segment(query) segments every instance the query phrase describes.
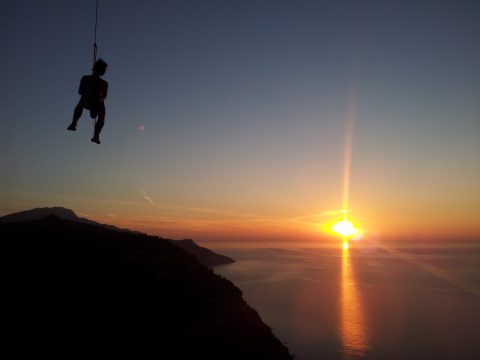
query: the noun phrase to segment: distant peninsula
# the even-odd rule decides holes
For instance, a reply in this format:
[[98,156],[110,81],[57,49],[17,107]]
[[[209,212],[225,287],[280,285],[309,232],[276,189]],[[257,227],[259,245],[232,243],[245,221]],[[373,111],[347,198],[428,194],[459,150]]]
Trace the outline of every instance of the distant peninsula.
[[18,354],[68,358],[73,356],[178,359],[239,359],[285,360],[293,358],[286,346],[274,336],[271,330],[245,301],[240,290],[228,280],[217,275],[190,252],[198,246],[190,240],[182,241],[178,247],[173,241],[140,233],[122,230],[88,221],[77,221],[71,212],[69,219],[50,213],[38,219],[7,216],[0,219],[0,235],[7,266],[8,284],[4,290],[7,301],[4,306],[6,319],[4,327],[9,334],[14,334],[14,344]]

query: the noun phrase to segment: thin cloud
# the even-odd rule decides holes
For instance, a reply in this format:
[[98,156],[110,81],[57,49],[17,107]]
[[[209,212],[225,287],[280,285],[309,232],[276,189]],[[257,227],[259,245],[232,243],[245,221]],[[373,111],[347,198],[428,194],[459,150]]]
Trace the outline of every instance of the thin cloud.
[[145,200],[152,205],[156,206],[155,202],[149,197],[145,191],[141,190],[140,192]]

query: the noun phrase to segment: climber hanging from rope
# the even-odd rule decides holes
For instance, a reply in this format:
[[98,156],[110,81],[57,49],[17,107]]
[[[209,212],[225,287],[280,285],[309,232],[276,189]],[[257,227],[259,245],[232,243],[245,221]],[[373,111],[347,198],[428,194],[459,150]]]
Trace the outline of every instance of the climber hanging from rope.
[[100,140],[99,135],[104,125],[105,117],[105,107],[104,102],[107,96],[108,90],[108,82],[101,78],[105,74],[108,64],[101,59],[96,60],[97,51],[96,36],[97,30],[98,8],[98,0],[96,2],[96,9],[94,39],[94,49],[92,75],[86,75],[81,78],[79,89],[80,100],[75,108],[72,122],[67,129],[72,131],[76,130],[77,123],[81,116],[84,108],[90,111],[90,116],[92,119],[96,119],[94,127],[94,134],[91,141],[100,144]]
[[105,115],[105,107],[104,102],[107,96],[108,88],[108,83],[100,77],[104,75],[107,67],[107,63],[100,59],[95,62],[92,71],[93,71],[92,75],[86,75],[82,77],[78,91],[81,96],[80,100],[75,108],[72,123],[68,126],[67,130],[75,131],[77,123],[82,114],[84,108],[89,109],[91,118],[93,119],[97,118],[95,123],[94,134],[91,141],[100,144],[99,135],[104,125]]

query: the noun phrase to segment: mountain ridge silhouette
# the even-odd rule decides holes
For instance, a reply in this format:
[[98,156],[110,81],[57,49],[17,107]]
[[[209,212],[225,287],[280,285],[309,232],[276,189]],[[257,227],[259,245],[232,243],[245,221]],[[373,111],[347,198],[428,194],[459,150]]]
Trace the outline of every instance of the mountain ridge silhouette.
[[[40,207],[13,213],[0,217],[0,223],[7,223],[25,221],[39,220],[48,216],[55,216],[61,219],[82,223],[101,226],[116,231],[129,232],[137,234],[145,234],[138,231],[118,227],[113,225],[100,223],[86,218],[80,217],[72,210],[64,207],[56,206],[54,207]],[[191,239],[176,240],[170,239],[165,239],[176,245],[195,256],[201,263],[210,267],[215,266],[233,263],[236,261],[231,258],[198,245]]]
[[0,223],[0,233],[9,276],[8,285],[5,289],[7,314],[5,325],[10,334],[16,334],[18,354],[30,349],[36,354],[67,357],[78,355],[131,356],[137,358],[151,357],[185,359],[293,359],[288,350],[274,335],[255,310],[246,303],[240,290],[228,280],[214,273],[211,269],[197,261],[194,256],[164,239],[150,235],[115,231],[101,226],[67,220],[51,215],[39,220]]

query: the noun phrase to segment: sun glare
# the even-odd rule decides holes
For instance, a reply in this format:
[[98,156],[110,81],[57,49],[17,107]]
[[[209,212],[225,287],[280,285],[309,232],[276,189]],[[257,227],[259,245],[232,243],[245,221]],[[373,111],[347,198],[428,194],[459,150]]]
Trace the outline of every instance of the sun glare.
[[343,236],[343,237],[347,237],[357,233],[358,231],[353,225],[352,223],[345,218],[343,220],[338,222],[333,225],[332,229],[337,233]]

